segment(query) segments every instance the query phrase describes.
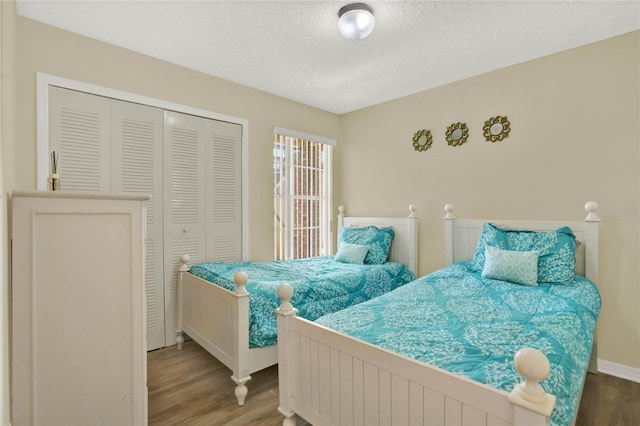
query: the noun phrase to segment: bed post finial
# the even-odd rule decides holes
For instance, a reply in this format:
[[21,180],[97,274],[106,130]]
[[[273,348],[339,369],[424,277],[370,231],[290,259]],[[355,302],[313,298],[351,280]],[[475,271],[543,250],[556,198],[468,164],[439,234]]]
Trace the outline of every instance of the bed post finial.
[[234,275],[234,281],[236,285],[236,291],[235,289],[236,294],[243,294],[247,292],[245,288],[245,286],[248,280],[248,277],[246,273],[242,271],[238,272]]
[[454,206],[453,204],[445,204],[444,209],[446,213],[444,219],[455,219],[455,215],[453,214]]
[[185,272],[189,270],[188,262],[190,261],[190,256],[188,254],[184,254],[179,257],[180,264],[178,270],[182,272]]
[[339,216],[344,216],[345,208],[343,205],[338,206]]
[[292,286],[288,284],[281,284],[277,290],[277,294],[282,303],[276,311],[281,314],[286,315],[291,315],[296,313],[297,309],[293,308],[292,304],[290,302],[294,292],[294,290]]
[[548,377],[550,372],[550,364],[548,359],[541,351],[531,348],[523,348],[516,353],[514,359],[514,364],[517,371],[524,379],[524,382],[515,385],[508,398],[510,402],[529,411],[548,417],[549,417],[555,403],[556,397],[546,393],[539,382]]
[[584,207],[588,214],[587,215],[585,219],[585,221],[599,221],[600,219],[596,212],[599,208],[599,204],[597,202],[593,201],[588,201],[585,205]]
[[522,397],[527,400],[533,402],[540,402],[546,400],[547,394],[538,382],[549,376],[550,370],[550,364],[546,356],[540,350],[529,348],[522,348],[515,354],[514,361],[515,367],[519,374],[524,377],[524,382],[517,386]]
[[417,208],[414,204],[410,204],[409,207],[410,214],[409,217],[416,217],[415,214],[417,210]]

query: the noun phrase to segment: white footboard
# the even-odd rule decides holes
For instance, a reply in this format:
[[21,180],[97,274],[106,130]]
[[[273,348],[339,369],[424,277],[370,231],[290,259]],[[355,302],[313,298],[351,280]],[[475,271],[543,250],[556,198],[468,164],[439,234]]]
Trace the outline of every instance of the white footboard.
[[538,382],[549,375],[549,362],[543,354],[533,349],[520,350],[516,356],[516,370],[527,379],[510,394],[360,341],[297,317],[296,311],[289,302],[293,292],[291,286],[283,285],[278,292],[283,304],[278,309],[278,349],[280,404],[279,411],[285,416],[284,425],[294,425],[296,414],[312,424],[409,425],[547,425],[556,398],[545,393]]
[[247,281],[247,275],[241,271],[235,275],[236,291],[232,292],[188,273],[189,256],[184,255],[180,257],[181,264],[178,271],[178,299],[176,329],[176,342],[179,350],[184,342],[183,333],[188,335],[233,372],[231,379],[236,383],[235,394],[239,405],[243,405],[247,392],[246,384],[251,378],[250,374],[277,363],[277,346],[249,349],[249,294],[244,287]]

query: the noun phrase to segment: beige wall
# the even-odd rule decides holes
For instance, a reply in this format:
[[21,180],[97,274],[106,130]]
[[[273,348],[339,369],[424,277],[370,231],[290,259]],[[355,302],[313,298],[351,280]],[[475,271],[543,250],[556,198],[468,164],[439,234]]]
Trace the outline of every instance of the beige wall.
[[[599,202],[601,220],[601,254],[600,285],[604,306],[599,322],[600,359],[640,369],[640,197],[639,143],[640,139],[640,32],[635,32],[458,82],[364,109],[342,116],[340,140],[335,157],[335,205],[346,204],[348,214],[396,215],[405,213],[409,203],[417,204],[420,220],[420,275],[444,266],[442,215],[444,203],[453,203],[460,217],[564,219],[582,219],[585,215],[583,204],[590,199]],[[481,133],[484,121],[495,115],[507,115],[512,125],[511,135],[502,142],[487,143]],[[470,130],[468,143],[459,147],[447,146],[444,136],[447,126],[458,121],[467,123]],[[432,130],[434,138],[432,149],[425,152],[414,151],[411,140],[414,132],[424,128]]]

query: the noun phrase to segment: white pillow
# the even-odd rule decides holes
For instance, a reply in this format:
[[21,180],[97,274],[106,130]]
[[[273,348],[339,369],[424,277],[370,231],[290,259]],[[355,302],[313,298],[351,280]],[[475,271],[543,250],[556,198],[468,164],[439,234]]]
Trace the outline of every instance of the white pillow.
[[495,247],[487,245],[485,248],[485,264],[482,273],[482,277],[532,286],[537,286],[538,258],[538,251],[517,251],[505,250]]
[[369,249],[370,248],[366,245],[350,244],[342,241],[339,246],[338,251],[335,256],[335,260],[344,263],[363,264]]

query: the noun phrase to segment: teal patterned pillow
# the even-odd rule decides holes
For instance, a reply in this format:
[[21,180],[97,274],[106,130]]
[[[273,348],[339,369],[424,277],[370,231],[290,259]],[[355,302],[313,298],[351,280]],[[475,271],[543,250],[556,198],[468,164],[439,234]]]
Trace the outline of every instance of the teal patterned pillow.
[[528,250],[535,250],[539,252],[538,265],[538,282],[549,283],[559,283],[572,282],[575,276],[575,250],[576,252],[575,236],[569,227],[563,227],[553,231],[530,231],[506,230],[508,249],[521,251]]
[[532,286],[537,286],[538,270],[538,251],[518,251],[504,250],[488,245],[485,248],[485,262],[482,277]]
[[352,244],[344,242],[341,242],[335,257],[335,260],[344,263],[363,264],[369,249],[368,246],[364,245]]
[[368,247],[368,252],[364,260],[364,264],[382,264],[386,262],[394,233],[393,229],[389,228],[379,228],[372,225],[360,227],[344,227],[341,232],[340,239],[340,245],[344,242],[352,244],[365,245]]
[[472,269],[479,272],[483,271],[485,263],[485,249],[487,245],[506,249],[503,239],[498,239],[497,235],[501,230],[493,223],[487,223],[483,225],[481,234],[478,240],[477,250],[476,250],[472,264]]
[[500,228],[491,222],[484,225],[478,244],[478,248],[472,265],[476,271],[483,271],[485,260],[484,249],[488,244],[505,250],[524,251],[538,251],[538,277],[537,282],[554,283],[572,282],[575,275],[575,236],[569,227],[561,227],[555,231],[542,231],[507,229]]

